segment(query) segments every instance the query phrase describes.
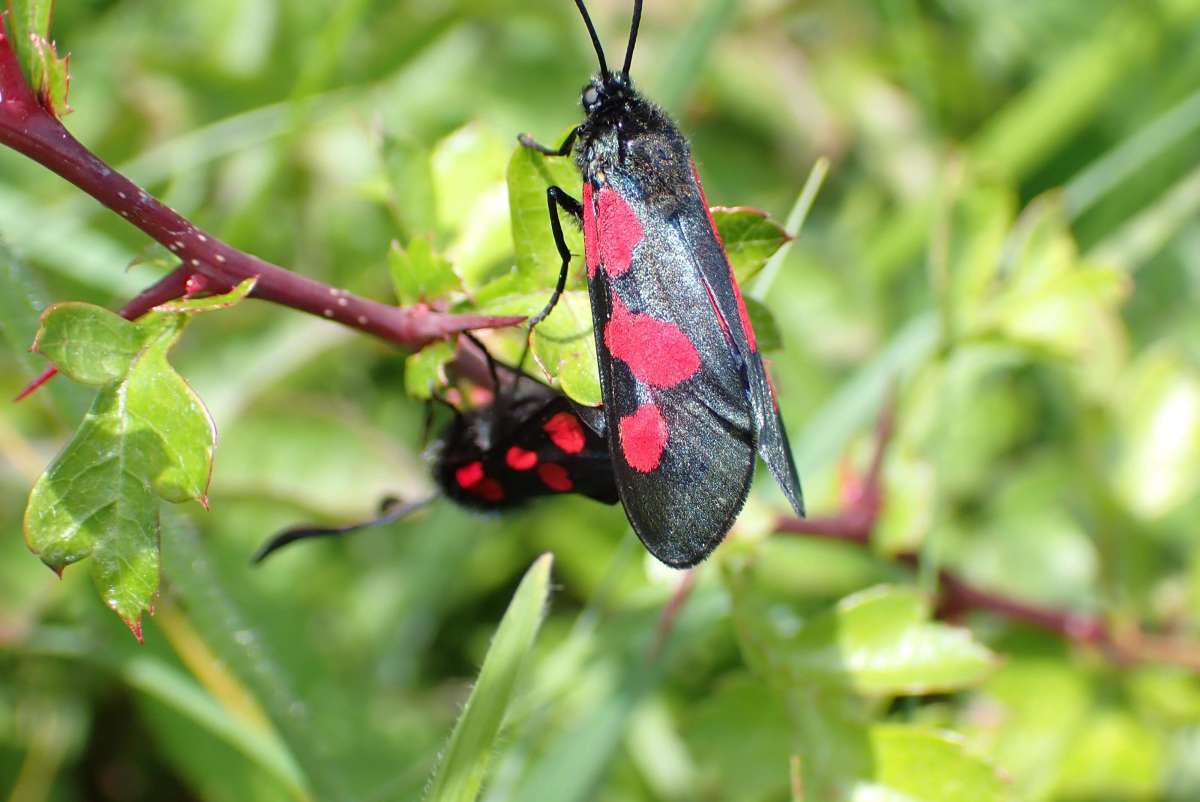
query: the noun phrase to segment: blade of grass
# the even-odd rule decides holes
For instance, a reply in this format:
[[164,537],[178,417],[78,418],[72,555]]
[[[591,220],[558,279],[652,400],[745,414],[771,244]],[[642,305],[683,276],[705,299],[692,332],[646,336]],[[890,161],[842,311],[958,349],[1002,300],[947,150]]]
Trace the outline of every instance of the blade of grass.
[[536,561],[523,578],[502,620],[482,666],[478,680],[452,733],[449,743],[435,772],[425,799],[429,802],[473,802],[480,792],[492,751],[525,661],[541,623],[548,593],[552,556],[546,553]]
[[841,386],[838,391],[809,422],[793,443],[796,464],[801,473],[815,470],[836,460],[852,437],[870,424],[891,388],[904,374],[934,353],[940,341],[941,331],[937,315],[931,311],[914,318],[897,331],[888,346]]
[[1117,264],[1132,272],[1140,268],[1160,251],[1182,227],[1194,223],[1200,211],[1200,168],[1198,166],[1173,185],[1159,201],[1144,210],[1099,244],[1088,255],[1089,259],[1100,263]]
[[[1025,91],[1014,98],[981,129],[967,147],[972,163],[986,164],[991,171],[1019,178],[1026,175],[1072,136],[1110,101],[1123,79],[1135,72],[1135,67],[1157,52],[1157,44],[1166,34],[1160,23],[1136,6],[1119,5],[1090,38],[1063,56]],[[866,247],[864,261],[880,279],[888,279],[918,256],[929,234],[935,207],[928,201],[919,201],[899,210]],[[1194,20],[1200,10],[1180,11]]]
[[104,643],[94,642],[67,628],[46,627],[37,630],[18,646],[22,654],[55,657],[99,666],[111,672],[134,690],[154,699],[194,722],[198,727],[223,740],[277,779],[298,799],[310,799],[303,776],[292,756],[270,731],[245,726],[245,722],[234,717],[185,674],[154,656],[123,654]]
[[[737,9],[736,0],[709,0],[685,31],[676,50],[664,70],[658,73],[661,77],[653,95],[665,108],[674,113],[678,113],[681,104],[695,84],[715,40],[728,27],[729,21]],[[636,56],[631,75],[637,76]]]
[[1162,153],[1187,137],[1195,134],[1200,127],[1200,91],[1197,91],[1159,117],[1153,122],[1096,161],[1069,181],[1063,192],[1063,203],[1068,214],[1076,219],[1120,184]]
[[[785,230],[788,235],[794,238],[798,236],[803,227],[828,172],[830,161],[827,157],[820,157],[814,164],[806,181],[785,222]],[[790,250],[794,240],[789,240],[769,259],[758,279],[752,294],[757,300],[764,301]]]
[[[0,238],[0,340],[6,343],[27,378],[37,376],[47,365],[47,361],[29,350],[40,324],[40,315],[47,305],[44,292],[31,277],[22,262],[15,257]],[[48,399],[64,428],[81,418],[90,404],[90,391],[72,382],[57,382],[43,390],[42,395]]]
[[163,541],[167,544],[164,571],[188,612],[189,619],[213,651],[245,685],[266,712],[296,763],[301,766],[315,798],[322,800],[349,800],[354,798],[342,769],[336,762],[333,747],[309,716],[307,707],[294,691],[296,684],[289,671],[279,662],[228,590],[191,522],[180,514],[163,509]]

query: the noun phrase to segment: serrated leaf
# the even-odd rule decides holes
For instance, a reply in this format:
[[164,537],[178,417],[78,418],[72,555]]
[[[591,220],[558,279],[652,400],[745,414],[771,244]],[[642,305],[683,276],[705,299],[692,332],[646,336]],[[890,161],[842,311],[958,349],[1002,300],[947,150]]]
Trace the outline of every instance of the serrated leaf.
[[393,285],[400,306],[405,306],[441,299],[453,293],[462,291],[462,284],[449,262],[435,252],[432,238],[428,236],[418,236],[409,241],[406,248],[397,241],[392,241],[388,256],[388,263]]
[[257,277],[249,277],[227,292],[203,297],[170,300],[153,308],[158,312],[183,313],[200,313],[223,310],[237,305],[247,298],[254,288],[257,282]]
[[159,582],[158,497],[175,502],[206,498],[215,441],[215,427],[199,399],[166,359],[187,321],[186,315],[154,313],[134,323],[88,304],[59,304],[46,312],[38,338],[39,350],[52,358],[63,373],[102,388],[76,434],[33,486],[25,514],[25,538],[31,550],[56,571],[91,556],[92,571],[104,599],[140,637],[140,614],[152,606]]
[[69,85],[69,56],[60,58],[49,33],[53,9],[53,0],[9,0],[8,4],[13,43],[25,75],[41,105],[57,117],[61,117],[71,111],[67,101]]
[[744,285],[762,270],[772,255],[791,239],[782,225],[772,219],[763,211],[747,207],[712,207],[712,215],[739,284]]
[[[508,165],[507,180],[512,236],[516,258],[517,285],[512,288],[514,292],[553,288],[560,271],[561,259],[554,243],[547,202],[547,188],[555,185],[572,195],[577,195],[582,180],[571,157],[548,157],[520,145],[513,153]],[[559,212],[565,241],[573,256],[569,275],[582,282],[583,239],[581,229],[565,213]]]
[[508,707],[541,623],[548,594],[552,557],[548,553],[535,561],[522,580],[501,622],[483,663],[478,680],[454,729],[447,747],[430,783],[425,799],[429,802],[472,802],[477,798]]
[[83,384],[98,386],[120,379],[127,374],[133,361],[145,346],[147,337],[152,333],[148,328],[139,326],[106,309],[80,302],[68,302],[53,305],[42,315],[41,326],[31,349],[55,363],[61,373]]
[[456,348],[454,343],[442,340],[431,344],[411,355],[405,361],[405,391],[412,397],[426,400],[431,399],[435,390],[446,385],[448,381],[445,369],[446,365],[455,358]]

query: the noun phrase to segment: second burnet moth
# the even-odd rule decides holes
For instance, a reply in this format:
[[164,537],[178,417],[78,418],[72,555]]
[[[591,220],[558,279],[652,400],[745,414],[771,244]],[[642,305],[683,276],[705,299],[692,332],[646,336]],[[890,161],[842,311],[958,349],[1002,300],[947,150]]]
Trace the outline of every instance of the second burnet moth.
[[604,426],[597,410],[577,406],[550,387],[521,372],[493,360],[481,343],[474,341],[487,360],[493,389],[491,403],[462,410],[447,403],[454,415],[428,449],[431,472],[439,493],[407,504],[394,499],[386,499],[377,518],[336,527],[305,525],[293,527],[274,535],[259,550],[253,561],[259,562],[282,547],[301,540],[344,535],[369,527],[398,521],[443,496],[461,506],[480,511],[504,511],[523,506],[534,498],[568,494],[580,494],[609,505],[619,501],[606,439],[596,431]]
[[545,147],[523,134],[520,143],[547,156],[573,155],[582,177],[581,201],[557,186],[547,188],[550,222],[563,267],[548,306],[531,320],[534,325],[548,314],[564,288],[571,255],[563,238],[559,210],[567,212],[582,226],[606,432],[620,498],[636,533],[654,557],[671,566],[690,567],[707,557],[726,535],[747,498],[758,454],[763,458],[796,513],[803,515],[802,494],[787,436],[747,311],[704,194],[687,140],[664,111],[635,91],[629,75],[643,6],[636,0],[622,69],[609,71],[601,43],[583,1],[576,0],[601,67],[581,93],[585,119],[558,148]]

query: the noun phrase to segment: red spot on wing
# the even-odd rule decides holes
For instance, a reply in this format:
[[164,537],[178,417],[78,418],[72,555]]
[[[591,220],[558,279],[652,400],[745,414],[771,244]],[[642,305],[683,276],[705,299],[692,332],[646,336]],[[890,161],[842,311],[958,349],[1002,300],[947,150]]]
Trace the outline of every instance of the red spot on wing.
[[644,229],[636,215],[625,200],[611,187],[605,186],[600,189],[598,230],[599,234],[599,260],[608,274],[614,278],[627,272],[632,263],[633,250],[644,237]]
[[612,294],[612,316],[604,328],[604,345],[614,357],[626,363],[637,380],[658,387],[674,386],[694,375],[700,367],[700,357],[694,345],[677,325],[645,315],[630,312],[617,295]]
[[[742,326],[751,351],[757,351],[756,339],[743,296],[730,263],[726,254],[726,261],[729,271],[731,285],[735,294]],[[696,187],[699,193],[701,201],[707,215],[713,235],[724,252],[725,248],[708,203],[693,160],[691,166]]]
[[538,476],[547,487],[557,492],[570,492],[574,486],[567,470],[561,465],[550,463],[542,463],[537,470]]
[[667,426],[658,409],[654,404],[642,404],[634,414],[619,419],[619,436],[621,448],[627,463],[635,470],[647,473],[657,469],[668,440]]
[[477,460],[460,467],[455,472],[455,481],[468,493],[493,504],[502,501],[504,497],[503,487],[496,479],[486,477],[482,463]]
[[583,190],[583,230],[585,250],[585,257],[589,279],[593,278],[600,261],[598,246],[598,237],[595,210],[593,202],[593,188],[590,180],[585,180]]
[[496,480],[488,477],[467,491],[472,494],[488,502],[497,503],[503,500],[504,494],[502,485]]
[[583,451],[586,443],[585,435],[581,423],[577,417],[567,412],[561,412],[554,415],[543,425],[543,429],[555,446],[568,454],[578,454]]
[[517,471],[527,471],[533,469],[538,463],[538,455],[534,452],[525,450],[517,446],[512,446],[508,451],[506,455],[506,462],[509,467]]
[[460,487],[467,489],[479,484],[484,478],[484,470],[481,461],[474,461],[455,470],[455,478]]

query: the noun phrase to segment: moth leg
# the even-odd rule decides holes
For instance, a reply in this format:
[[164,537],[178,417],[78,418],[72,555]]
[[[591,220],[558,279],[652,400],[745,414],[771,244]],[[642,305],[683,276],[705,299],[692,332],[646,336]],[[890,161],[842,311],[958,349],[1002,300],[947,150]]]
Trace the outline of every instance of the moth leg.
[[523,133],[518,136],[518,140],[522,146],[536,151],[544,155],[551,156],[565,156],[569,155],[579,131],[579,127],[575,127],[567,136],[563,143],[557,148],[553,148],[542,145],[537,142],[529,134]]
[[581,204],[557,186],[552,186],[547,189],[547,202],[551,226],[555,244],[562,261],[557,284],[546,306],[535,316],[529,322],[531,330],[549,315],[560,298],[565,286],[568,275],[571,254],[566,244],[558,212],[560,208],[573,216],[577,221],[581,221],[583,212]]

